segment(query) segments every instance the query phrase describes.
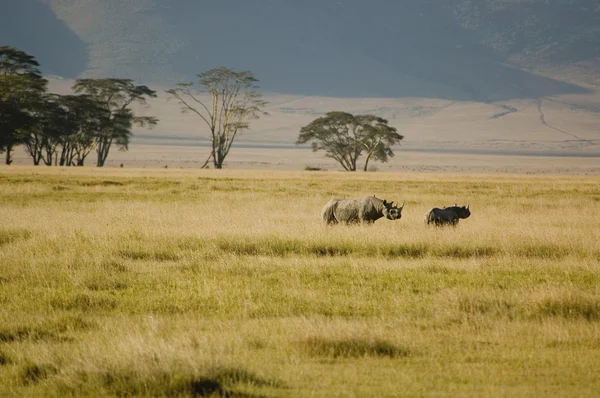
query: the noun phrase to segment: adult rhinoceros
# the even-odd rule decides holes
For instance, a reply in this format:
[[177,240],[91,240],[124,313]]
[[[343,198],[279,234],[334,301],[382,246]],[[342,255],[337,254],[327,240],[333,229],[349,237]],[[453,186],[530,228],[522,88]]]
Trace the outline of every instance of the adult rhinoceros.
[[322,217],[325,224],[332,224],[343,223],[347,224],[362,223],[370,224],[383,217],[392,220],[400,219],[404,204],[400,207],[394,206],[393,202],[388,202],[373,196],[359,199],[332,199],[325,205],[322,211]]
[[455,205],[450,207],[444,207],[443,209],[437,208],[432,208],[425,216],[425,222],[428,224],[434,224],[437,226],[443,226],[447,225],[456,226],[460,219],[464,219],[468,218],[471,214],[469,209],[469,205],[463,206],[459,206]]

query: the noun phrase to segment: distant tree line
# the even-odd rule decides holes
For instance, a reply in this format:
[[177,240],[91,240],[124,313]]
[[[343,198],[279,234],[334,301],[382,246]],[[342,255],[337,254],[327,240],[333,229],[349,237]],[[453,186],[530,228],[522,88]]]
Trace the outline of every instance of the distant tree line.
[[15,148],[22,146],[31,157],[34,165],[82,166],[90,153],[96,152],[96,166],[103,167],[112,147],[116,145],[123,150],[127,150],[132,134],[133,125],[150,126],[157,124],[158,118],[137,116],[130,107],[134,103],[144,104],[147,98],[156,97],[156,93],[147,87],[135,85],[132,80],[112,78],[98,79],[78,79],[73,87],[73,94],[61,95],[48,92],[48,82],[41,74],[38,63],[34,57],[14,47],[2,46],[0,50],[0,153],[5,153],[5,163],[11,165]]
[[[127,150],[131,139],[133,125],[154,127],[159,121],[154,116],[137,116],[130,107],[134,104],[145,104],[147,99],[157,97],[156,92],[144,85],[135,85],[132,80],[115,78],[91,79],[77,79],[72,88],[73,94],[63,95],[48,92],[48,82],[41,74],[38,63],[34,57],[14,47],[2,46],[0,50],[0,154],[5,153],[5,163],[11,165],[15,148],[22,146],[31,157],[34,165],[83,166],[87,158],[94,151],[96,155],[96,166],[103,167],[114,144],[121,150]],[[257,80],[250,71],[236,72],[223,66],[197,75],[198,83],[181,83],[166,92],[180,103],[183,112],[190,112],[199,117],[200,124],[206,126],[210,133],[211,151],[203,166],[212,163],[214,168],[221,169],[238,134],[249,128],[249,121],[266,114],[263,110],[267,103],[256,89]],[[386,162],[394,155],[392,148],[404,138],[385,119],[372,115],[355,115],[335,110],[301,128],[296,144],[311,142],[313,151],[324,150],[327,157],[334,158],[346,171],[357,171],[359,158],[364,155],[363,170],[367,172],[370,160]]]

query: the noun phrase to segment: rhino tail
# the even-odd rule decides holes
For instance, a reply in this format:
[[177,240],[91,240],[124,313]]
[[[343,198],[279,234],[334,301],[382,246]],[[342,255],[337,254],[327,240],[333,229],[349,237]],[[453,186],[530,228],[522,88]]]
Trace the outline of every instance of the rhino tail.
[[338,223],[335,217],[334,212],[337,206],[338,201],[336,200],[330,200],[325,206],[322,211],[322,215],[323,221],[326,225],[334,223]]
[[424,217],[424,221],[426,224],[430,224],[434,222],[433,210],[431,210],[427,212]]

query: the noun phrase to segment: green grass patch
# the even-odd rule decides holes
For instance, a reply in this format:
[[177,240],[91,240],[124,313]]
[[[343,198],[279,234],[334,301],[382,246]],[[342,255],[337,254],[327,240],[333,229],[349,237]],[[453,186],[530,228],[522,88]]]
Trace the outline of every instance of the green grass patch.
[[24,229],[9,229],[5,230],[0,230],[0,246],[6,245],[20,240],[25,240],[31,238],[32,234],[31,231]]
[[596,296],[589,296],[580,295],[560,298],[546,298],[537,303],[534,308],[534,316],[539,317],[559,317],[567,319],[584,319],[588,321],[600,321],[600,297]]

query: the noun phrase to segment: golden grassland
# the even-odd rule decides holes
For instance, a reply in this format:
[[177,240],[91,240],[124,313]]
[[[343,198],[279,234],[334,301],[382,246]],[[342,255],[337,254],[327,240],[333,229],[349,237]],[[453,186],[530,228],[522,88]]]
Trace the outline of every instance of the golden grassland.
[[[258,171],[81,169],[5,167],[0,170],[0,391],[7,396],[220,396],[243,397],[274,396],[598,396],[600,392],[600,176],[543,176],[400,173],[362,173]],[[324,227],[319,219],[322,206],[331,198],[371,195],[407,203],[401,221],[380,220],[371,226]],[[454,229],[426,228],[422,217],[430,207],[456,203],[470,203],[473,215]]]

